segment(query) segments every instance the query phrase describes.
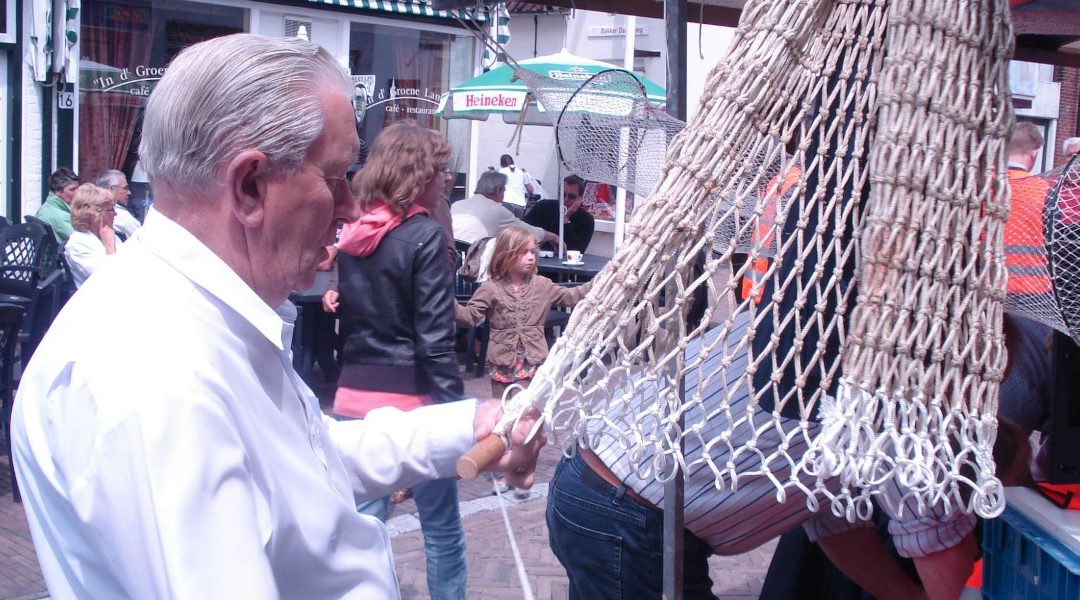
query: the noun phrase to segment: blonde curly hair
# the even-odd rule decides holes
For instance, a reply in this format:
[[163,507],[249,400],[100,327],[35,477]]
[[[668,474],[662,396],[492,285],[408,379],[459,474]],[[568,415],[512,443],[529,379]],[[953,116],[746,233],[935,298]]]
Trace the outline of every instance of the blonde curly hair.
[[438,165],[447,163],[450,153],[450,146],[446,138],[437,131],[424,128],[411,121],[397,123],[383,130],[376,139],[364,167],[352,179],[352,190],[362,209],[367,212],[374,201],[383,201],[396,215],[404,215],[432,178]]
[[95,220],[99,220],[104,212],[115,207],[113,192],[109,190],[90,183],[84,183],[77,188],[71,201],[71,218],[72,226],[76,231],[89,232],[93,228]]

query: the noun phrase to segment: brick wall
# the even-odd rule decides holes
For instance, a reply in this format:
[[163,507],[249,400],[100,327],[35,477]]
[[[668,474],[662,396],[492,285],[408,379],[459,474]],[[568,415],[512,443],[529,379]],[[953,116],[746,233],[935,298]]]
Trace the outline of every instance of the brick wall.
[[1062,144],[1068,138],[1078,136],[1078,111],[1080,111],[1080,68],[1056,66],[1054,70],[1054,81],[1061,84],[1059,104],[1059,119],[1057,125],[1056,139],[1053,140],[1055,152],[1055,167],[1062,165],[1068,157],[1064,156],[1061,152]]

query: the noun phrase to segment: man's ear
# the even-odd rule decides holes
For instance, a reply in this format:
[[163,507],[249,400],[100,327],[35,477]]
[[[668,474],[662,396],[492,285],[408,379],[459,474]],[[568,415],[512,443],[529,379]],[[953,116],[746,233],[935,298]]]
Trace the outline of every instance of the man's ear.
[[234,156],[226,167],[226,186],[232,211],[240,223],[246,227],[257,227],[261,225],[264,215],[264,206],[270,172],[269,159],[264,153],[256,150],[246,150]]

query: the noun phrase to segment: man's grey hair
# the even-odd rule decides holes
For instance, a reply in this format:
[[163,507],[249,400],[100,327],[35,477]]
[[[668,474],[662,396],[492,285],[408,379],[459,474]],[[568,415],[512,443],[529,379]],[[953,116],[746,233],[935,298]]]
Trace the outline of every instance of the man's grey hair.
[[495,196],[498,190],[506,186],[508,179],[505,174],[488,170],[481,174],[476,186],[475,193],[490,197]]
[[108,189],[121,186],[121,181],[126,181],[126,175],[120,170],[111,169],[103,172],[93,181],[94,185]]
[[150,97],[146,107],[139,156],[151,182],[181,189],[205,189],[213,183],[218,172],[239,150],[259,150],[267,155],[270,167],[285,176],[294,173],[306,159],[310,146],[322,133],[325,121],[319,91],[327,89],[338,91],[352,102],[353,86],[340,65],[322,46],[294,38],[273,38],[250,34],[236,34],[217,38],[188,47],[172,61]]
[[1062,151],[1064,155],[1069,156],[1078,152],[1080,152],[1080,137],[1070,137],[1063,142],[1062,147]]

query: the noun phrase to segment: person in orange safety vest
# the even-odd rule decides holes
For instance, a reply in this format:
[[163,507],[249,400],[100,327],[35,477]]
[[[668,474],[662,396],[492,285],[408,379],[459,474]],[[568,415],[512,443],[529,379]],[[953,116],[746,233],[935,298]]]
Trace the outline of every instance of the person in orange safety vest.
[[1051,292],[1051,281],[1049,275],[1043,221],[1043,212],[1049,185],[1046,181],[1031,174],[1037,155],[1045,142],[1037,127],[1029,122],[1018,122],[1013,128],[1007,148],[1009,181],[1011,189],[1011,203],[1009,216],[1004,227],[1004,246],[1006,266],[1008,271],[1008,294],[1047,294]]
[[798,165],[792,164],[771,178],[762,193],[763,203],[763,212],[758,221],[758,225],[752,233],[751,238],[754,247],[758,249],[757,257],[753,258],[742,279],[741,298],[744,299],[752,296],[755,304],[760,303],[764,287],[764,278],[770,261],[775,254],[774,227],[778,201],[786,195],[802,176],[802,170]]

